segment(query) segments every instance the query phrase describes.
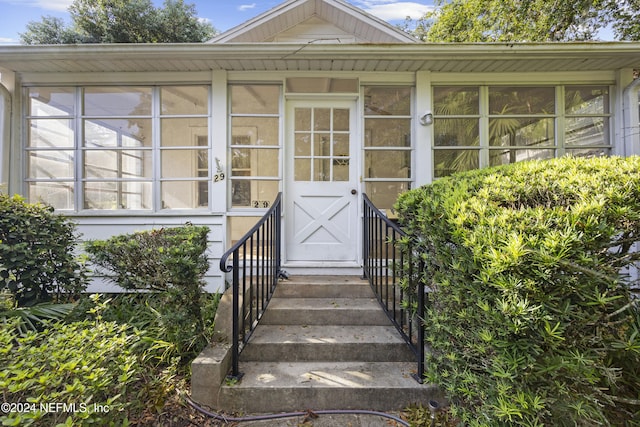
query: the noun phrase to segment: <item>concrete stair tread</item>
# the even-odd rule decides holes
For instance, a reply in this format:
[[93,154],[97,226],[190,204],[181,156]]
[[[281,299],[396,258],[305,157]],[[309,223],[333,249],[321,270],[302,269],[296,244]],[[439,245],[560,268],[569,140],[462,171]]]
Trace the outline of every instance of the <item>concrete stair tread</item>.
[[270,303],[268,309],[299,310],[323,310],[327,309],[346,310],[381,310],[377,301],[373,298],[273,298]]
[[331,282],[321,277],[312,276],[307,279],[303,279],[287,280],[279,282],[275,292],[274,297],[279,298],[305,297],[306,298],[329,298],[331,297],[336,298],[340,297],[345,298],[373,298],[374,295],[368,282],[354,279],[344,278],[337,278]]
[[369,388],[390,390],[397,389],[419,389],[426,386],[420,384],[411,376],[415,371],[416,363],[404,362],[353,362],[254,362],[241,364],[240,369],[244,375],[239,383],[230,386],[230,388],[264,388],[268,389],[283,388],[291,389],[298,388]]
[[293,325],[259,325],[251,338],[249,345],[278,343],[283,344],[324,344],[331,345],[335,344],[364,343],[391,343],[406,344],[393,326],[370,326],[314,325],[305,326]]
[[296,275],[297,276],[292,276],[287,279],[280,282],[279,285],[296,284],[294,285],[315,284],[323,285],[322,284],[330,285],[343,284],[357,284],[367,286],[369,286],[368,281],[355,276],[317,275],[302,276]]

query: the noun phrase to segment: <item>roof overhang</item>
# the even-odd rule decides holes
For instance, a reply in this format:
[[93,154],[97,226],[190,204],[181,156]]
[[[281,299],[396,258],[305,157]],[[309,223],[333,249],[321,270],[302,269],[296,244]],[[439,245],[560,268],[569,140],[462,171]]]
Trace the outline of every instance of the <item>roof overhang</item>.
[[420,44],[290,44],[268,43],[234,44],[118,44],[34,46],[0,46],[0,69],[21,73],[184,72],[215,70],[242,71],[347,71],[406,72],[425,71],[454,73],[461,72],[528,72],[607,71],[640,67],[640,43],[628,42],[593,42],[587,43],[459,44],[455,43]]

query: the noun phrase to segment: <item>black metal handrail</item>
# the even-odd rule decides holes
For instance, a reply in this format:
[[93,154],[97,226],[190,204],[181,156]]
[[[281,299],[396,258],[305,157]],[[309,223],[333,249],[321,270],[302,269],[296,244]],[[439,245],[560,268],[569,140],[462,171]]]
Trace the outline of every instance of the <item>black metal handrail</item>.
[[[271,207],[259,221],[236,243],[220,258],[220,268],[224,273],[232,272],[233,303],[232,312],[232,370],[230,377],[239,379],[243,376],[239,371],[239,355],[261,318],[276,288],[281,271],[281,193],[279,193]],[[231,264],[227,265],[229,256],[233,258]]]
[[415,254],[410,245],[398,245],[400,239],[408,237],[405,232],[378,209],[364,193],[363,196],[364,203],[363,230],[363,274],[370,284],[380,304],[416,357],[417,371],[414,378],[422,384],[424,375],[424,322],[425,298],[425,283],[420,274],[424,269],[424,262]]

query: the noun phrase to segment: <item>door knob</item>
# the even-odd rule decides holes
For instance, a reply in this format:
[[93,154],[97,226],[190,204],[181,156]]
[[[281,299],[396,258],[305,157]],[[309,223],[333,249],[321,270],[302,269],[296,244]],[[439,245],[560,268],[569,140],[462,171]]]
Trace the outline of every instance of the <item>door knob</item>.
[[357,190],[356,189],[352,189],[351,192],[352,195],[356,195],[357,194]]

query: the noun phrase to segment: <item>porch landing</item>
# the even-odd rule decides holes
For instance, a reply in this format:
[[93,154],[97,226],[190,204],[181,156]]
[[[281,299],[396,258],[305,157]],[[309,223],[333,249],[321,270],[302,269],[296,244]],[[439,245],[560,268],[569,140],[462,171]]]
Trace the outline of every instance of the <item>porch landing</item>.
[[416,371],[414,356],[380,308],[367,282],[355,276],[323,276],[293,276],[288,280],[281,281],[260,323],[241,354],[240,370],[244,375],[238,383],[221,382],[205,384],[207,371],[206,366],[195,361],[193,367],[192,393],[195,400],[220,410],[253,413],[332,409],[363,409],[383,411],[400,410],[413,403],[423,403],[426,407],[428,400],[439,400],[436,386],[417,383],[410,375]]

